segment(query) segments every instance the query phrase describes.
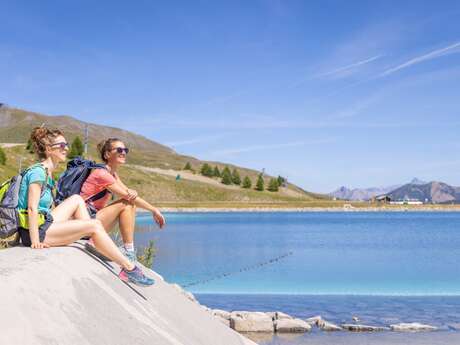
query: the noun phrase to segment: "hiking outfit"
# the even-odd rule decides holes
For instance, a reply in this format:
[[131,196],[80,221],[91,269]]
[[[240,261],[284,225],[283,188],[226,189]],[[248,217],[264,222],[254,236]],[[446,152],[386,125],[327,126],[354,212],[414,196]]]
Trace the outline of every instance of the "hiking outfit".
[[25,171],[19,188],[18,201],[18,230],[21,241],[24,246],[31,246],[31,242],[29,230],[29,216],[27,212],[28,206],[28,198],[29,186],[33,183],[38,183],[41,187],[41,192],[38,207],[38,225],[39,241],[44,242],[46,236],[46,232],[53,222],[53,218],[51,214],[51,207],[53,203],[53,196],[52,191],[55,185],[54,180],[47,174],[46,169],[41,163],[32,166]]
[[[96,218],[96,214],[100,209],[104,208],[111,199],[112,195],[106,188],[116,182],[115,176],[106,169],[93,169],[82,185],[81,189],[80,194],[85,201],[89,213],[92,218]],[[98,199],[94,197],[99,196]]]

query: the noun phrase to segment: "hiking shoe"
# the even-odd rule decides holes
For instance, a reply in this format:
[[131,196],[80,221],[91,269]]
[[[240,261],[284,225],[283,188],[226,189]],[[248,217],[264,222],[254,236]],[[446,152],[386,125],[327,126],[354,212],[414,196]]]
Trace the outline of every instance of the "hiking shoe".
[[135,266],[135,268],[131,271],[125,270],[127,269],[122,269],[119,274],[119,278],[123,281],[126,282],[130,282],[137,285],[144,286],[149,286],[154,284],[155,282],[154,280],[145,276],[141,269],[137,266]]
[[124,246],[120,246],[119,248],[123,255],[127,257],[133,264],[136,264],[137,262],[137,258],[136,251],[134,250],[127,250]]

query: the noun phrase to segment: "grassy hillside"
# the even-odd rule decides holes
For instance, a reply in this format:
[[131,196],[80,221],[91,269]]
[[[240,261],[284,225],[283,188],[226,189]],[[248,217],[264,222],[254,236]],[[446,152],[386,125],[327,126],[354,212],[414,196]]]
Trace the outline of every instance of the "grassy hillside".
[[[93,124],[89,124],[89,158],[97,159],[96,148],[97,142],[103,138],[112,137],[117,137],[123,140],[131,149],[128,160],[129,166],[122,167],[120,174],[127,184],[138,190],[143,197],[150,201],[163,205],[171,205],[176,204],[196,206],[209,203],[214,206],[222,203],[226,205],[291,204],[318,202],[330,202],[327,197],[307,192],[290,183],[287,188],[281,188],[280,192],[261,192],[243,189],[236,186],[231,187],[225,186],[209,178],[202,178],[198,181],[186,178],[176,181],[175,176],[161,173],[162,169],[182,170],[186,162],[190,162],[193,167],[197,172],[205,161],[178,154],[169,148],[139,135],[121,129]],[[86,124],[69,116],[48,116],[17,109],[2,107],[0,111],[0,143],[25,143],[32,128],[43,123],[51,127],[57,127],[63,130],[69,142],[78,134],[81,138]],[[17,172],[20,158],[24,167],[35,161],[34,155],[29,153],[25,150],[25,145],[17,146],[4,148],[7,154],[8,160],[6,166],[0,166],[0,180],[2,181]],[[242,177],[248,175],[252,180],[254,185],[259,172],[252,170],[227,164],[231,169],[237,168]],[[221,171],[226,164],[219,162],[207,162],[213,166],[217,165]],[[158,168],[159,173],[147,169]],[[266,176],[266,187],[270,177]]]

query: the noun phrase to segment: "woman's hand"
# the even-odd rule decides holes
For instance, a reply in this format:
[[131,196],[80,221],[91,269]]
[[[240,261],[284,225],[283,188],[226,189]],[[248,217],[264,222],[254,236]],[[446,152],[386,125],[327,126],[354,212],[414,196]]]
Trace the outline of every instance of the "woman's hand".
[[127,189],[128,196],[127,194],[126,200],[131,201],[135,200],[138,196],[138,195],[137,191],[131,189]]
[[155,208],[152,212],[155,222],[159,225],[160,229],[164,226],[166,222],[164,217],[159,210]]
[[35,242],[37,243],[32,243],[31,248],[34,249],[40,249],[49,248],[49,245],[45,243],[41,242]]

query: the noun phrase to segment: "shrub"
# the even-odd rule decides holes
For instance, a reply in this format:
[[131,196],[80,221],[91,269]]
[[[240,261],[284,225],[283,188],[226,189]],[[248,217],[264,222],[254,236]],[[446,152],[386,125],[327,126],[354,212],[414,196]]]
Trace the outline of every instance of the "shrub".
[[192,170],[192,166],[191,166],[190,162],[187,162],[183,169],[184,170]]
[[6,163],[7,158],[5,152],[1,146],[0,149],[0,165],[5,165]]
[[142,248],[142,254],[137,254],[137,260],[143,265],[148,268],[152,268],[156,252],[155,243],[153,240],[150,240],[148,246],[144,248]]
[[278,181],[278,185],[280,186],[284,186],[282,185],[287,182],[285,178],[281,176],[278,176],[277,181]]
[[29,138],[27,142],[26,149],[29,153],[34,153],[34,148],[32,142],[33,141]]
[[252,184],[252,183],[249,177],[247,176],[245,176],[245,179],[244,177],[242,187],[247,189],[251,188]]

